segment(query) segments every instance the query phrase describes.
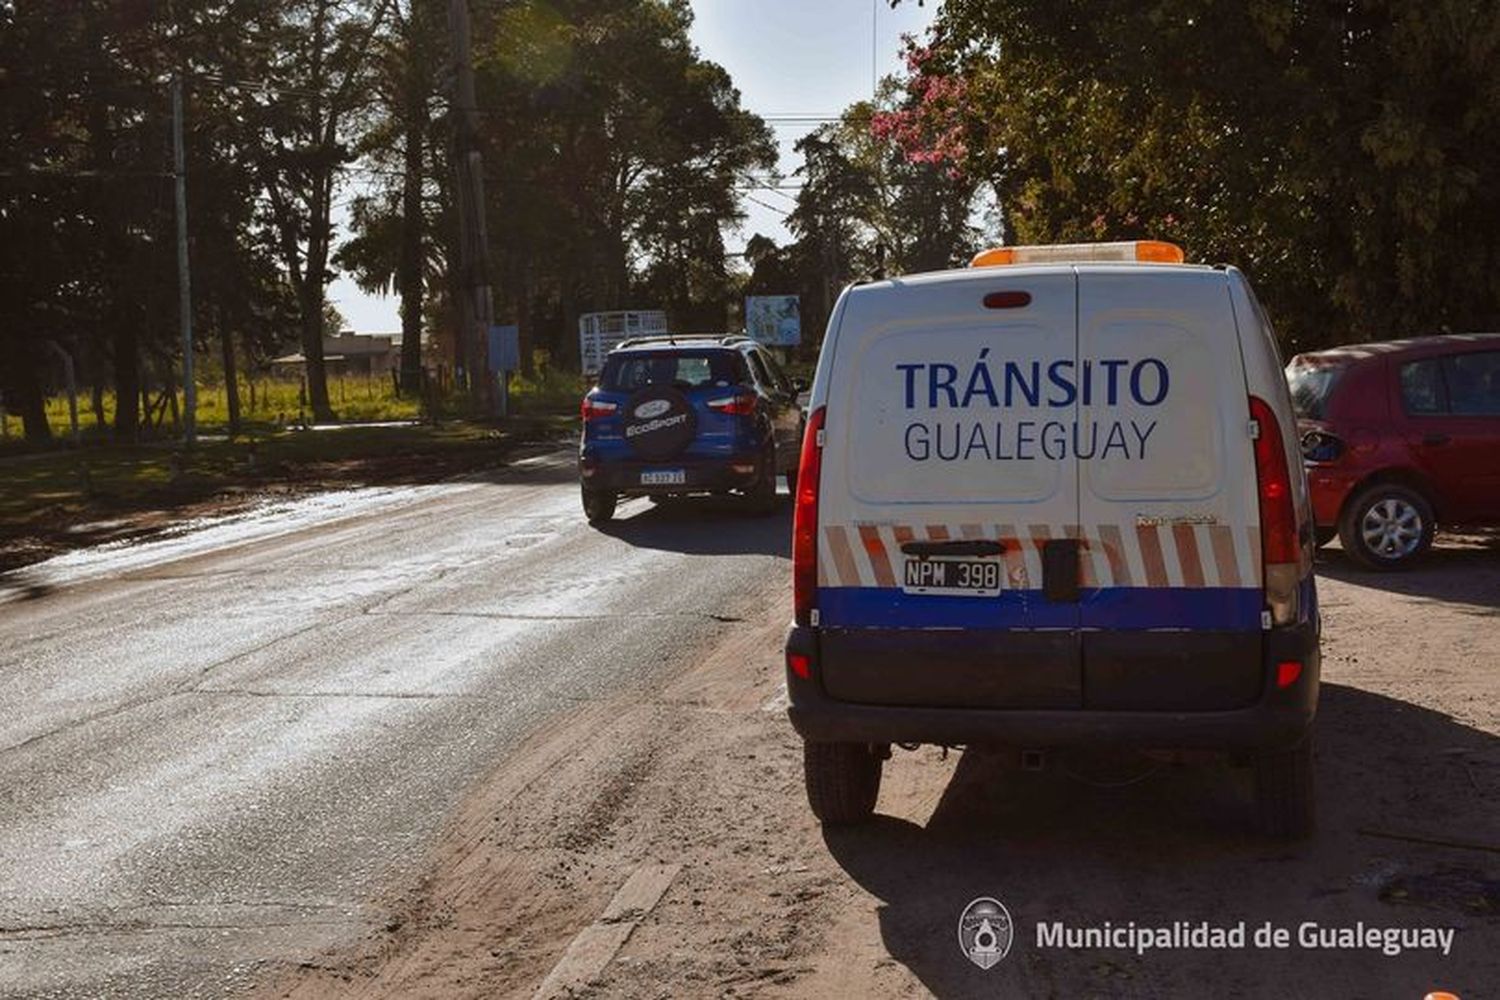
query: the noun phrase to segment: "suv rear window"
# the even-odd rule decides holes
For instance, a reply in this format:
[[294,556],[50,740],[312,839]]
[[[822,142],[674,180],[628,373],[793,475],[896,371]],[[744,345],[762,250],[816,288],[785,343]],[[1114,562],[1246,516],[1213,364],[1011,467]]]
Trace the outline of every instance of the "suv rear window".
[[1327,365],[1299,364],[1289,369],[1287,375],[1294,411],[1301,418],[1316,420],[1323,418],[1327,402],[1334,386],[1344,369],[1342,365],[1331,364]]
[[726,386],[739,382],[743,377],[736,362],[736,354],[724,351],[635,353],[608,358],[600,378],[600,386],[606,390],[631,392],[650,386],[670,385],[680,388],[696,388],[713,385]]

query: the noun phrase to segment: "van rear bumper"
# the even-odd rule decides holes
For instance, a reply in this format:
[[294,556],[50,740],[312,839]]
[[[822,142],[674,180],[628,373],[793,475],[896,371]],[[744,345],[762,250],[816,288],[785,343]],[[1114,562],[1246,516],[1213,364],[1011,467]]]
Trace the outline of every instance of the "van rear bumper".
[[[1178,710],[1063,708],[969,708],[860,703],[835,699],[826,692],[820,674],[820,637],[816,629],[794,626],[787,636],[786,652],[807,655],[812,663],[810,680],[788,671],[789,719],[803,739],[818,742],[917,743],[956,745],[993,745],[1043,749],[1073,746],[1112,746],[1159,750],[1194,749],[1237,751],[1273,750],[1299,743],[1316,713],[1320,667],[1316,621],[1262,633],[1262,682],[1257,697],[1238,708],[1208,710]],[[1304,665],[1298,680],[1283,688],[1276,685],[1277,663],[1295,659]]]

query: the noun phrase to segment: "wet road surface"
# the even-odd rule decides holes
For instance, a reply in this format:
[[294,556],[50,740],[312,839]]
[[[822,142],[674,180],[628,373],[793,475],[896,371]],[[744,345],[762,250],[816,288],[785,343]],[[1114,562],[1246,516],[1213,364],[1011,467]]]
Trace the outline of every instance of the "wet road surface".
[[786,572],[788,514],[751,519],[725,509],[672,510],[632,500],[604,533],[582,522],[570,456],[551,452],[486,479],[400,489],[362,490],[292,504],[144,545],[72,554],[0,584],[0,995],[222,995],[254,983],[267,962],[306,959],[371,931],[371,899],[418,876],[430,842],[466,791],[536,727],[583,702],[662,683],[749,608],[759,585]]

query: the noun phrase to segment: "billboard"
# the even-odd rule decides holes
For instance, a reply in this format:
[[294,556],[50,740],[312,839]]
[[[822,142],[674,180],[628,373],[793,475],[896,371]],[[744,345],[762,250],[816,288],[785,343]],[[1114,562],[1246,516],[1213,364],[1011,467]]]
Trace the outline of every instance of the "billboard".
[[758,342],[774,346],[790,347],[800,345],[800,310],[799,297],[795,295],[781,296],[752,296],[745,299],[745,321],[748,335]]
[[581,368],[584,375],[593,375],[600,371],[609,352],[622,341],[634,337],[668,334],[666,312],[659,310],[623,310],[617,311],[582,314],[578,320]]

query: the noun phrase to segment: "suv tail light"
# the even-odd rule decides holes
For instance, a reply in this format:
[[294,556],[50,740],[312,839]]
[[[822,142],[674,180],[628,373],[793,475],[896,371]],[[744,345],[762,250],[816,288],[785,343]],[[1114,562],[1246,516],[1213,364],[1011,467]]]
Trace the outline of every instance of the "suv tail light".
[[811,625],[816,603],[818,508],[822,439],[826,408],[820,407],[810,415],[803,439],[796,488],[793,535],[794,616],[797,625]]
[[1298,615],[1298,589],[1302,574],[1303,554],[1291,480],[1291,473],[1280,427],[1270,406],[1260,398],[1251,396],[1249,401],[1252,418],[1256,425],[1255,449],[1265,595],[1273,626],[1295,623]]
[[609,401],[601,400],[585,396],[582,402],[581,409],[581,417],[584,423],[613,416],[618,410],[618,404]]
[[751,415],[754,411],[757,400],[755,393],[739,393],[732,396],[708,400],[706,405],[717,412],[729,415]]

